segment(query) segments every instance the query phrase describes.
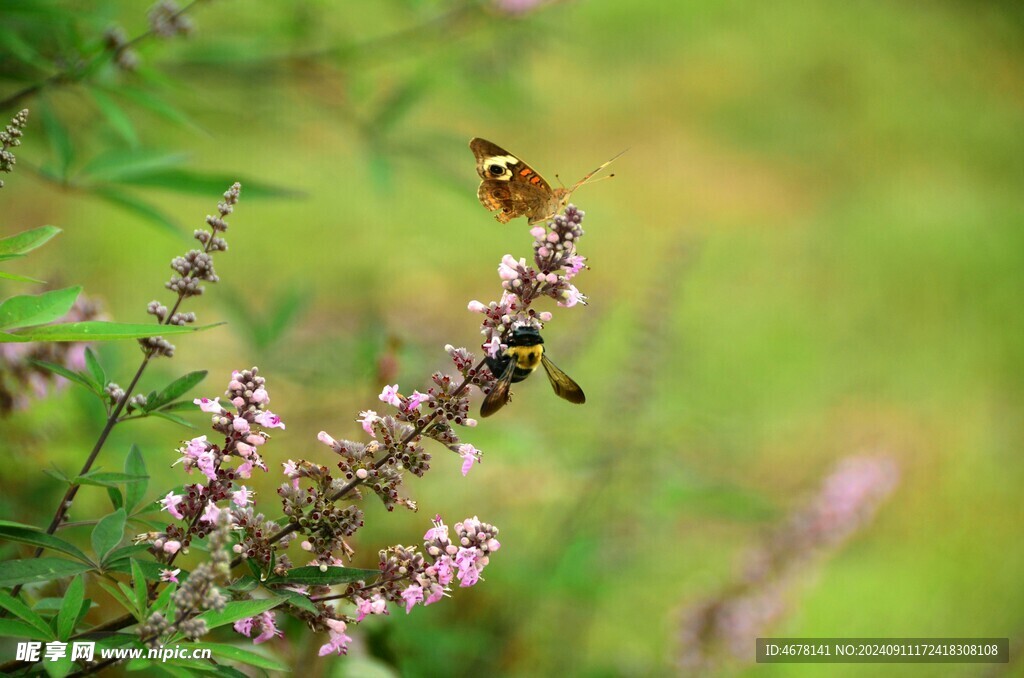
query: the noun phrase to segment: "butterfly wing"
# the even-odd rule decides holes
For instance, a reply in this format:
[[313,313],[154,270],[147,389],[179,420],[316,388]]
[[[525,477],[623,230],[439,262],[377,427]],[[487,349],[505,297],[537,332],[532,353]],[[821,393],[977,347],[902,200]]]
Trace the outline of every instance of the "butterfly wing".
[[527,216],[531,223],[543,220],[555,211],[558,201],[549,184],[525,162],[494,143],[475,137],[469,144],[477,162],[477,171],[482,180],[478,193],[478,198],[483,206],[490,211],[499,211],[495,218],[503,224],[518,216]]
[[585,394],[579,385],[553,363],[546,355],[542,355],[542,362],[553,389],[558,396],[570,402],[577,404],[581,404],[585,403]]
[[481,417],[488,417],[500,410],[508,401],[510,388],[515,370],[515,360],[509,360],[504,372],[500,376],[492,387],[482,403],[480,413]]

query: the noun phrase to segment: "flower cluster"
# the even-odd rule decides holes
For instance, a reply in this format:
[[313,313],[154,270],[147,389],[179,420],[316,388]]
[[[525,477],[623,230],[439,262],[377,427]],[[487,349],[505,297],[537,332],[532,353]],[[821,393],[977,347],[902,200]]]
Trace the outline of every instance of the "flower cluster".
[[578,254],[576,244],[584,234],[581,224],[586,214],[574,205],[568,205],[563,214],[557,215],[545,225],[537,225],[530,231],[534,238],[533,248],[534,252],[533,265],[528,265],[525,258],[515,259],[510,253],[504,256],[498,268],[503,290],[501,299],[487,304],[474,300],[468,304],[469,310],[484,315],[480,332],[486,337],[482,347],[493,359],[507,347],[502,341],[513,327],[525,324],[539,327],[552,319],[551,312],[536,312],[531,306],[538,298],[546,296],[555,300],[559,306],[568,307],[586,303],[586,298],[571,281],[585,266],[585,258]]
[[[171,310],[156,300],[147,305],[147,313],[156,317],[157,321],[162,324],[184,325],[194,323],[196,319],[195,313],[177,312],[185,298],[201,295],[204,291],[201,282],[216,283],[219,279],[213,267],[213,252],[228,250],[226,240],[219,235],[227,230],[228,224],[225,219],[233,210],[239,199],[241,186],[238,182],[223,194],[223,201],[218,203],[218,216],[207,215],[206,221],[210,231],[199,229],[194,232],[194,238],[203,245],[202,249],[195,249],[173,259],[170,265],[176,274],[165,284],[166,288],[176,293],[177,298]],[[175,346],[162,337],[157,336],[138,340],[144,351],[150,357],[172,357]]]
[[681,625],[679,664],[684,675],[707,675],[720,672],[723,662],[752,662],[756,637],[766,635],[770,626],[785,614],[792,593],[807,576],[807,570],[814,560],[830,553],[869,522],[897,485],[900,474],[894,461],[886,457],[855,456],[844,459],[824,481],[820,490],[810,503],[792,514],[788,521],[759,549],[752,554],[739,579],[721,596],[696,604],[685,611]]
[[113,54],[114,63],[118,69],[129,72],[133,72],[138,68],[140,61],[138,54],[132,47],[123,29],[119,26],[111,26],[104,31],[103,38],[104,48]]
[[187,36],[193,32],[194,26],[190,18],[184,15],[183,10],[175,3],[170,0],[161,0],[149,10],[149,21],[151,30],[159,36],[165,38],[172,38],[178,36]]
[[239,514],[231,520],[238,525],[244,517],[246,524],[241,528],[259,532],[263,524],[253,525],[250,506],[254,493],[244,485],[236,486],[236,481],[250,478],[254,468],[268,470],[258,450],[271,438],[268,430],[285,427],[278,416],[266,408],[270,400],[264,381],[255,368],[233,372],[226,394],[231,410],[220,404],[220,398],[198,398],[194,401],[204,411],[212,414],[212,429],[224,438],[222,445],[215,444],[205,435],[191,439],[178,449],[179,457],[175,464],[180,463],[188,473],[198,470],[205,478],[205,483],[194,483],[185,487],[183,494],[168,493],[161,501],[161,508],[185,525],[170,524],[164,532],[146,538],[159,558],[169,562],[180,549],[187,548],[194,536],[204,537],[225,510],[233,509]]
[[[208,610],[223,611],[228,600],[217,584],[226,583],[230,575],[230,557],[228,547],[230,540],[231,522],[226,514],[217,518],[208,543],[210,558],[196,566],[186,580],[171,593],[170,598],[174,611],[170,616],[156,611],[139,628],[140,635],[154,648],[157,644],[157,640],[171,631],[177,631],[189,639],[197,639],[207,633],[206,623],[197,616]],[[178,570],[164,570],[160,579],[177,584]]]
[[[11,121],[0,134],[0,173],[11,173],[16,162],[16,156],[9,149],[20,145],[23,128],[27,125],[29,110],[23,109],[13,117]],[[0,189],[5,185],[0,181]]]
[[[0,343],[0,416],[6,416],[16,409],[22,409],[29,404],[28,391],[40,398],[46,397],[52,387],[59,389],[67,384],[66,380],[39,366],[35,361],[41,361],[62,366],[73,371],[84,370],[87,344],[80,342],[37,342],[15,343]],[[69,311],[59,322],[76,322],[101,319],[105,317],[98,303],[80,294]]]

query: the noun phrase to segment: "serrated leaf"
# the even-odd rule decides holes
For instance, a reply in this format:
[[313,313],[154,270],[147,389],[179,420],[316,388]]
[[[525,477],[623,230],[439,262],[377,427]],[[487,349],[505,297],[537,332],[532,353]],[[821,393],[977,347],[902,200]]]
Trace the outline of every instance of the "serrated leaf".
[[228,602],[223,611],[209,610],[196,617],[205,621],[209,630],[232,623],[239,620],[261,614],[285,602],[286,598],[282,596],[263,599]]
[[84,602],[84,576],[80,575],[73,578],[64,595],[63,601],[57,617],[57,637],[61,640],[67,640],[73,633]]
[[130,194],[111,188],[93,189],[92,193],[99,198],[135,214],[150,223],[158,226],[167,232],[179,237],[183,234],[177,223],[156,207]]
[[63,366],[45,361],[37,360],[32,360],[31,363],[36,366],[40,367],[83,387],[95,394],[97,391],[91,382],[81,375]]
[[99,362],[95,352],[87,346],[85,354],[86,365],[89,372],[98,388],[97,390],[101,391],[107,386],[107,379],[105,371]]
[[12,596],[5,592],[0,591],[0,607],[16,616],[42,633],[47,634],[52,638],[52,630],[46,620],[35,611],[31,609],[22,601]]
[[91,537],[92,546],[98,560],[102,565],[106,557],[123,539],[127,516],[124,509],[120,509],[101,519],[94,528]]
[[339,567],[328,567],[325,572],[315,566],[292,568],[285,576],[274,575],[266,580],[266,585],[322,585],[327,586],[361,581],[374,580],[382,574],[379,570]]
[[91,570],[93,566],[81,562],[58,558],[43,557],[15,560],[0,562],[0,587],[10,587],[20,585],[46,582],[75,575]]
[[71,308],[83,288],[77,286],[35,295],[22,295],[9,298],[0,304],[0,330],[9,331],[13,329],[31,327],[55,321],[67,313]]
[[91,564],[89,557],[76,546],[60,538],[35,529],[27,529],[23,527],[3,525],[0,528],[0,539],[21,543],[65,553],[85,563]]
[[163,389],[161,392],[151,399],[147,399],[146,408],[147,411],[158,409],[183,395],[202,382],[208,373],[206,370],[197,371],[191,372],[176,379]]
[[116,102],[105,94],[96,89],[90,89],[91,93],[98,107],[112,128],[132,147],[138,146],[139,140],[133,124],[129,116],[118,106]]
[[59,228],[47,225],[24,231],[8,237],[0,239],[0,255],[23,255],[39,247],[61,232]]
[[143,478],[143,480],[129,484],[125,489],[125,504],[128,511],[133,512],[144,500],[148,487],[148,481],[149,477],[142,454],[136,445],[132,445],[125,460],[124,469],[125,473]]
[[97,321],[79,322],[47,325],[10,332],[0,332],[0,343],[43,341],[72,341],[79,342],[108,341],[161,336],[169,336],[187,334],[212,328],[223,323],[200,326],[184,326],[120,323]]

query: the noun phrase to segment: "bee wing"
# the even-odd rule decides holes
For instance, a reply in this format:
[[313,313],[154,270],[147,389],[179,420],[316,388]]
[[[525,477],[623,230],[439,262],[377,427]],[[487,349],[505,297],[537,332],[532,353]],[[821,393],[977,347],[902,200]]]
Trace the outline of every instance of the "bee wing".
[[542,363],[555,393],[560,397],[570,402],[577,404],[581,404],[585,403],[585,394],[579,385],[560,369],[544,354],[542,357]]
[[509,391],[515,371],[515,360],[510,360],[504,372],[497,380],[481,405],[480,416],[485,417],[491,416],[505,405],[509,399]]

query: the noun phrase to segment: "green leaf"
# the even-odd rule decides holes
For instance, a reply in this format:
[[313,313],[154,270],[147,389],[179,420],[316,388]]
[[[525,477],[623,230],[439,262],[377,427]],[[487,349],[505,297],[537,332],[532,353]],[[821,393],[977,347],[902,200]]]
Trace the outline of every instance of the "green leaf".
[[278,672],[289,672],[290,668],[287,664],[248,649],[221,643],[207,643],[192,643],[182,644],[181,648],[198,649],[210,649],[213,657],[224,660],[242,663],[246,665]]
[[[166,569],[165,565],[151,561],[133,559],[117,558],[111,557],[105,567],[108,571],[122,572],[128,574],[132,573],[132,564],[133,562],[141,568],[147,580],[154,581],[159,580],[161,570]],[[184,569],[179,576],[183,579],[182,574],[188,574]]]
[[66,127],[59,120],[49,100],[44,98],[39,100],[38,108],[41,108],[41,112],[44,130],[56,162],[57,174],[60,179],[66,179],[68,175],[68,170],[74,158],[74,152],[70,137]]
[[207,375],[207,371],[203,370],[191,372],[173,381],[151,400],[147,402],[145,407],[146,411],[158,409],[183,395],[202,382]]
[[221,194],[237,180],[243,185],[246,199],[263,198],[294,198],[305,197],[305,192],[254,180],[243,176],[199,173],[184,169],[175,168],[160,170],[121,179],[117,183],[135,186],[163,189],[180,193],[209,196]]
[[261,614],[285,602],[286,597],[271,597],[273,598],[229,602],[222,611],[209,610],[196,617],[205,621],[208,629],[212,629],[229,624],[239,620]]
[[61,640],[67,640],[72,634],[84,603],[84,576],[80,575],[73,579],[65,593],[63,602],[57,617],[57,637]]
[[131,100],[136,104],[149,110],[169,121],[196,131],[204,131],[183,113],[175,107],[144,89],[126,85],[121,85],[118,91],[121,95]]
[[[149,611],[154,612],[159,612],[163,613],[169,605],[171,598],[176,590],[178,585],[172,582],[163,588],[149,607]],[[184,581],[183,572],[182,571],[178,577]],[[165,617],[167,616],[165,612]]]
[[110,498],[113,509],[116,510],[124,508],[124,496],[119,487],[110,486],[106,488],[109,499]]
[[59,228],[52,226],[43,226],[21,232],[12,236],[0,239],[0,255],[14,254],[23,255],[39,247],[61,232]]
[[127,560],[131,557],[145,552],[149,550],[149,544],[132,544],[127,546],[117,548],[108,555],[107,562],[108,569],[115,569],[115,564],[122,559],[125,560],[125,567],[124,572],[131,572]]
[[31,364],[52,372],[64,378],[85,388],[91,392],[98,394],[97,390],[91,382],[81,375],[63,366],[48,362],[39,360],[31,360]]
[[133,444],[126,457],[124,467],[126,473],[143,479],[129,484],[125,489],[125,505],[129,512],[134,511],[144,499],[148,488],[148,481],[149,477],[142,454],[137,446]]
[[328,567],[325,572],[315,566],[292,568],[285,576],[272,576],[266,580],[266,585],[322,585],[327,586],[352,582],[374,580],[382,574],[379,570],[339,567]]
[[35,611],[31,609],[23,602],[5,592],[0,591],[0,607],[8,611],[48,636],[52,638],[52,629],[43,617]]
[[118,586],[113,585],[102,579],[97,579],[97,584],[104,590],[122,607],[138,620],[141,616],[135,608],[132,602],[122,591]]
[[138,561],[133,559],[131,562],[132,585],[135,593],[135,603],[141,615],[146,611],[148,604],[148,588],[146,578],[143,569]]
[[139,476],[125,473],[113,472],[93,471],[77,477],[72,483],[76,484],[106,487],[116,487],[120,484],[125,483],[125,484],[142,482],[148,480],[148,476]]
[[[184,154],[170,154],[153,150],[139,149],[137,150],[111,150],[97,156],[81,169],[81,174],[92,182],[103,183],[119,183],[129,179],[144,176],[179,165],[187,158]],[[227,186],[216,192],[223,192]]]
[[149,222],[160,227],[167,232],[180,237],[182,232],[177,223],[156,207],[128,193],[111,188],[99,188],[92,191],[95,196],[110,203],[129,211]]
[[0,30],[0,44],[5,50],[25,64],[32,66],[45,74],[52,70],[52,64],[18,34],[12,30]]
[[121,541],[124,535],[127,516],[124,509],[119,509],[100,520],[93,530],[91,537],[92,546],[98,560],[102,565],[105,558]]
[[22,295],[9,298],[0,304],[0,330],[6,331],[16,328],[30,327],[54,321],[66,314],[74,303],[82,288],[77,286],[35,295]]
[[0,562],[0,587],[10,587],[22,584],[40,583],[71,576],[93,569],[92,565],[67,559],[43,557],[15,560]]
[[173,414],[168,413],[162,410],[154,411],[148,413],[149,416],[153,416],[171,421],[178,424],[191,429],[195,429],[196,426],[183,418]]
[[315,615],[319,615],[320,613],[316,606],[313,603],[307,596],[295,591],[279,591],[288,599],[287,602],[292,605]]
[[87,564],[91,564],[89,557],[77,547],[70,543],[53,535],[34,529],[27,529],[23,527],[2,525],[0,529],[0,539],[21,543],[61,552],[71,556]]
[[45,641],[53,640],[53,635],[51,630],[45,633],[24,622],[6,618],[0,619],[0,636],[7,637],[22,638],[30,640]]
[[42,341],[73,341],[77,342],[108,341],[149,337],[154,336],[169,336],[186,334],[211,328],[224,323],[201,326],[185,326],[121,323],[98,321],[78,322],[48,325],[10,332],[0,332],[0,343]]
[[193,412],[198,411],[199,407],[194,402],[186,400],[182,400],[164,406],[160,408],[160,411],[165,412],[178,412],[182,411]]
[[100,392],[107,386],[107,378],[105,372],[92,349],[87,347],[85,353],[86,365]]
[[31,277],[8,273],[0,271],[0,279],[6,279],[19,282],[42,284],[45,282]]
[[90,89],[91,93],[98,107],[112,128],[132,147],[138,146],[139,140],[133,124],[129,116],[110,98],[96,89]]

